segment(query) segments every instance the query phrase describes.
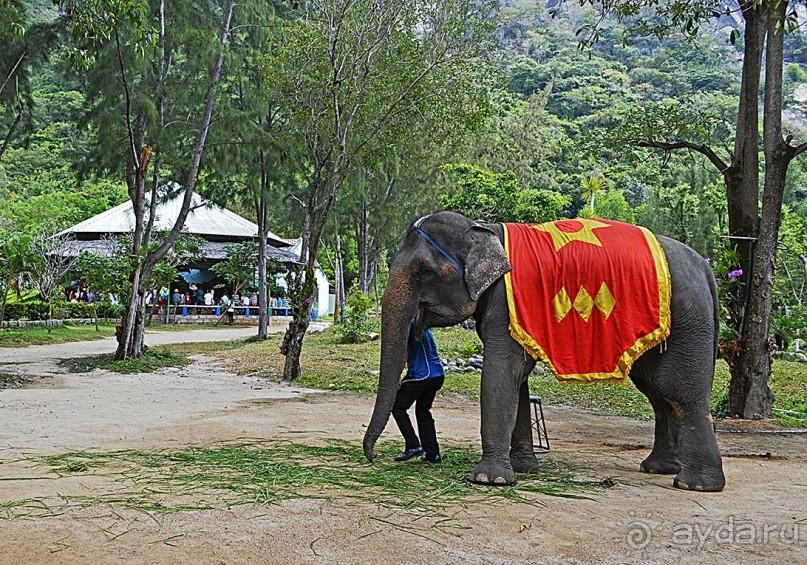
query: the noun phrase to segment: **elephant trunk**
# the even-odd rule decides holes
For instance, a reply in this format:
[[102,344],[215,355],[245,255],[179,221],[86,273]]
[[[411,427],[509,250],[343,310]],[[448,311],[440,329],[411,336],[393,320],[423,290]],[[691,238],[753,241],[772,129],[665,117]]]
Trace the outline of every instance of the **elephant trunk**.
[[391,414],[398,388],[399,380],[404,366],[410,322],[414,318],[417,308],[417,298],[411,278],[402,269],[394,269],[390,272],[388,285],[382,303],[381,361],[377,396],[373,413],[364,438],[363,446],[365,455],[370,462],[376,457],[375,446],[377,440],[385,428]]

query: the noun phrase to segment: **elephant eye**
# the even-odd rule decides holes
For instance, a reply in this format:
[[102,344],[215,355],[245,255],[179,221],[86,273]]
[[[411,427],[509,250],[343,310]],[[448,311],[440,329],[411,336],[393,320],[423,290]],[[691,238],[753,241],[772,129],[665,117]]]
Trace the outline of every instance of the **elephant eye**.
[[419,280],[423,280],[431,277],[435,272],[427,265],[422,265],[414,272],[414,277]]

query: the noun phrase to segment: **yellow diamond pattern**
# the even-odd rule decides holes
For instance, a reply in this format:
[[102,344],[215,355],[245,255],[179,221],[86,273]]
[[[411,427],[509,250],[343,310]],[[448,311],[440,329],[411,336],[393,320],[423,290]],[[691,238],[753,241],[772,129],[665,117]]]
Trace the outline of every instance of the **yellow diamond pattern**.
[[595,298],[592,298],[585,288],[581,286],[573,302],[563,286],[552,301],[553,310],[557,322],[560,323],[573,308],[580,314],[584,321],[588,321],[595,306],[603,315],[607,321],[615,306],[615,299],[605,283],[603,282],[597,293]]
[[593,300],[589,293],[581,286],[575,299],[573,305],[575,310],[579,313],[583,320],[587,322],[591,314],[594,304]]
[[561,289],[554,298],[552,302],[555,317],[558,323],[565,317],[572,308],[572,303],[565,288],[562,287]]
[[605,283],[603,282],[594,300],[594,303],[607,320],[615,307],[615,299]]

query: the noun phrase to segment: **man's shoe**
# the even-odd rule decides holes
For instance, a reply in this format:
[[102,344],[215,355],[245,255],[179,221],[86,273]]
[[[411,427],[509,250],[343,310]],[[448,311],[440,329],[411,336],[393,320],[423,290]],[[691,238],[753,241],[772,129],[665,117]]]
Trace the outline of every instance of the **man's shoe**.
[[424,455],[423,458],[427,463],[438,464],[442,462],[442,459],[439,453],[432,456],[428,455]]
[[424,453],[423,448],[419,446],[415,448],[410,449],[406,449],[404,453],[399,456],[395,457],[394,461],[406,461],[413,458],[421,455]]

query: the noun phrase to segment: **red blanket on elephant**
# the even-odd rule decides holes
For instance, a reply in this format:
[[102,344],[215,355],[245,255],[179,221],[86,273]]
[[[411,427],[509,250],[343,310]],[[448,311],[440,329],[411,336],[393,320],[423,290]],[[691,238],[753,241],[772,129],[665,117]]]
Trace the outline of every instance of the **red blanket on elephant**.
[[578,219],[536,224],[505,224],[505,248],[513,269],[505,277],[509,309],[511,334],[532,356],[548,365],[560,381],[625,380],[633,362],[646,350],[662,342],[670,332],[670,276],[664,252],[655,236],[644,228],[609,220],[597,219]]

